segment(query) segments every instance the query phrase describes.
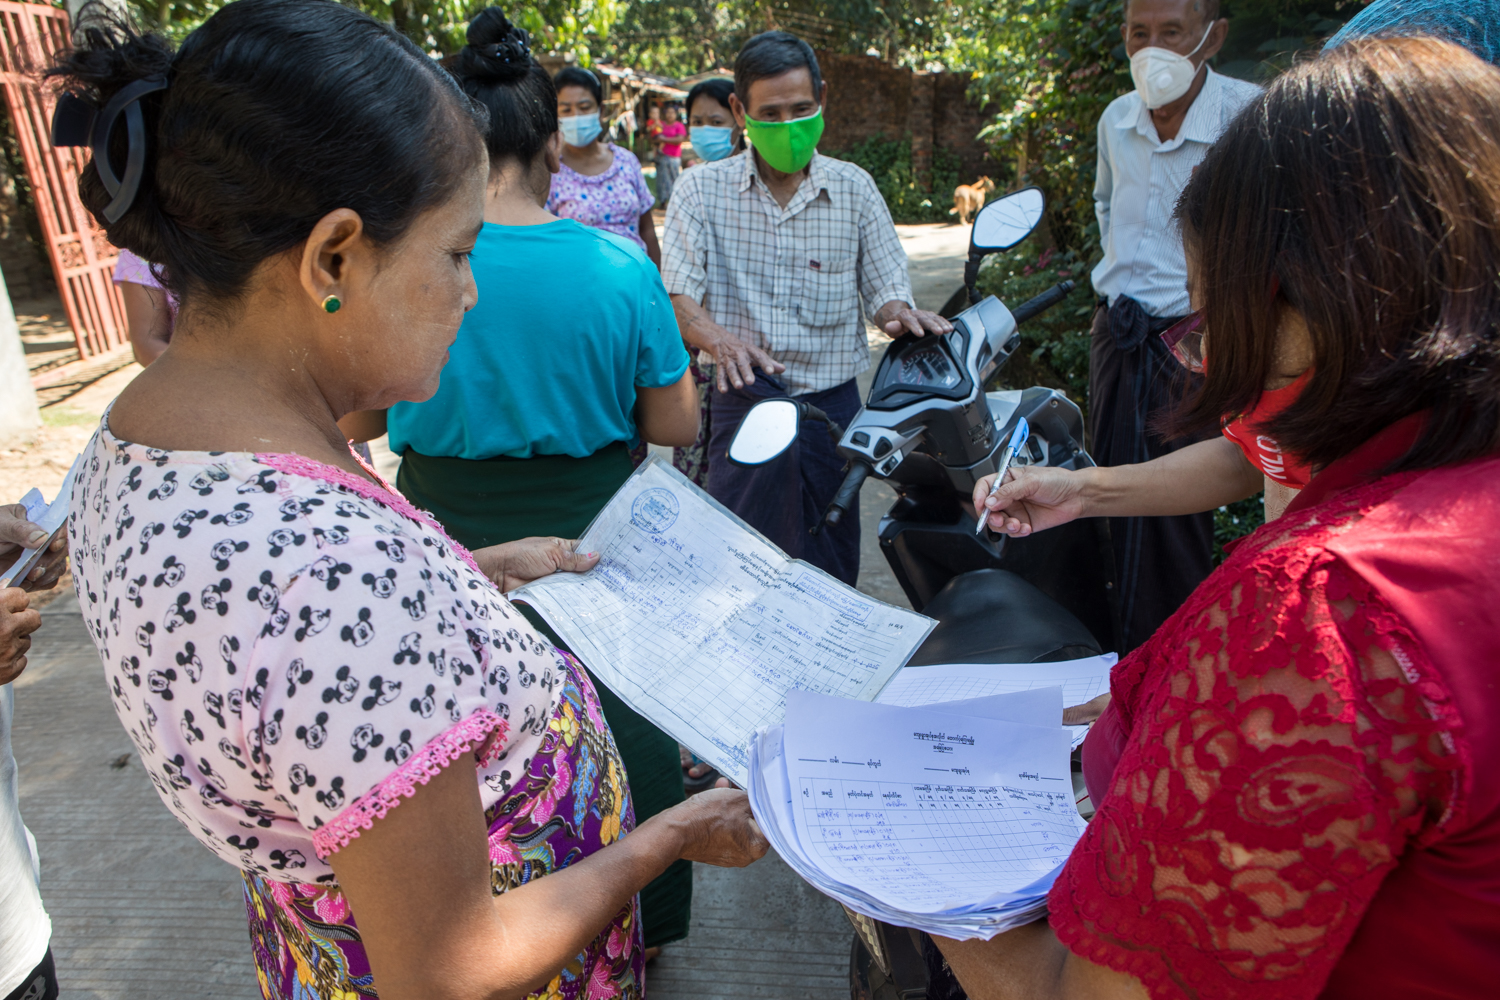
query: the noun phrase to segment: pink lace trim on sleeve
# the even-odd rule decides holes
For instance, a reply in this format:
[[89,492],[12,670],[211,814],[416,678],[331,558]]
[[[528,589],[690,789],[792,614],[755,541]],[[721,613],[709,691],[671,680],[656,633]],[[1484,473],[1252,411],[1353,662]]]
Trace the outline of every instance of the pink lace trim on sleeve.
[[424,525],[439,533],[468,565],[483,576],[482,572],[468,549],[454,541],[432,515],[415,507],[378,473],[356,455],[356,459],[378,481],[379,485],[334,466],[292,453],[257,453],[255,457],[257,461],[281,472],[335,483],[367,499],[380,504],[411,520]]
[[430,741],[372,789],[352,802],[330,822],[314,832],[313,841],[318,858],[325,859],[347,845],[406,798],[414,795],[418,785],[424,785],[469,751],[473,751],[477,768],[483,768],[493,761],[505,744],[509,726],[499,715],[487,709],[480,709]]

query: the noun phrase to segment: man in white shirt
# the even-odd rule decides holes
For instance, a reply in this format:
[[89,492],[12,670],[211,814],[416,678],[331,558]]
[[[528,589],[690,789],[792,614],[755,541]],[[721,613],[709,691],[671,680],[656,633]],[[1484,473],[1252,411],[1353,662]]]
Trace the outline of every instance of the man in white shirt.
[[845,464],[821,422],[802,420],[798,439],[786,454],[761,467],[743,468],[727,462],[727,445],[751,405],[767,396],[795,396],[845,425],[861,407],[854,379],[870,365],[864,315],[891,336],[949,332],[952,324],[913,305],[906,258],[885,203],[869,174],[858,166],[816,153],[827,90],[811,48],[787,32],[772,31],[751,38],[736,60],[731,110],[753,148],[684,173],[668,206],[663,247],[663,277],[687,345],[714,360],[717,393],[711,390],[708,492],[787,552],[853,584],[858,574],[859,519],[852,516],[816,535],[809,534],[842,482]]
[[[1128,0],[1123,33],[1137,89],[1111,102],[1098,124],[1098,170],[1094,196],[1104,255],[1091,277],[1102,302],[1093,319],[1090,377],[1090,431],[1092,455],[1101,466],[1142,463],[1189,444],[1189,440],[1164,441],[1151,423],[1174,399],[1174,386],[1183,374],[1158,336],[1190,311],[1184,250],[1173,214],[1177,199],[1206,152],[1240,110],[1259,93],[1257,86],[1214,73],[1206,64],[1224,44],[1229,23],[1219,17],[1219,0]],[[1173,517],[1110,519],[1125,651],[1144,642],[1211,570],[1213,530],[1212,513]]]

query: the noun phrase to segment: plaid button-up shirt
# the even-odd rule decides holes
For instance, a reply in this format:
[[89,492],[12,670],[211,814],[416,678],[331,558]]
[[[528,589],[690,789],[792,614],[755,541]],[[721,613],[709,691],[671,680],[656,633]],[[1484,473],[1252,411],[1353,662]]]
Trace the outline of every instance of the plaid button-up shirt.
[[743,341],[765,350],[788,369],[780,376],[794,395],[823,390],[842,384],[868,368],[870,360],[861,308],[869,316],[890,300],[912,301],[907,261],[887,208],[870,175],[854,164],[815,154],[806,177],[785,208],[780,207],[758,174],[752,153],[748,150],[724,160],[694,166],[679,177],[667,212],[663,250],[663,276],[667,291],[699,301],[715,321]]

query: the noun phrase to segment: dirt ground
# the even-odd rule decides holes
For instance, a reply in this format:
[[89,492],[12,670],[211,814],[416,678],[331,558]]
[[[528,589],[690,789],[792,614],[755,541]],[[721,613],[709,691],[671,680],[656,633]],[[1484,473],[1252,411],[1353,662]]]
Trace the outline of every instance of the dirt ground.
[[[49,500],[55,495],[75,457],[90,438],[105,408],[141,369],[132,362],[120,367],[116,361],[70,374],[65,382],[44,386],[37,392],[43,423],[37,430],[35,442],[29,446],[0,451],[0,502],[15,502],[32,487],[39,488]],[[37,356],[30,350],[32,343],[24,332],[29,361]]]
[[[0,503],[14,503],[35,486],[49,501],[56,495],[73,461],[89,440],[105,408],[141,369],[126,356],[110,358],[87,366],[63,368],[78,361],[79,356],[60,301],[54,299],[46,301],[17,301],[14,306],[30,371],[43,383],[36,391],[43,421],[30,445],[0,450]],[[32,595],[31,606],[40,608],[71,589],[71,578],[66,576],[53,591]]]

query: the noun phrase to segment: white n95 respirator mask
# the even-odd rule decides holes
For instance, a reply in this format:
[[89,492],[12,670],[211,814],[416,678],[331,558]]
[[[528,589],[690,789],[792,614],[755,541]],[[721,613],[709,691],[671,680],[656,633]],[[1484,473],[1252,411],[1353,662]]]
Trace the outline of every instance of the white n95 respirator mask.
[[1188,92],[1198,69],[1191,59],[1205,44],[1214,25],[1210,24],[1209,29],[1192,52],[1185,56],[1161,47],[1149,46],[1138,51],[1130,59],[1131,75],[1137,90],[1148,109],[1155,110],[1180,98]]

